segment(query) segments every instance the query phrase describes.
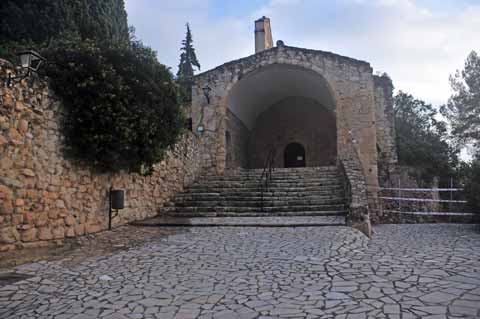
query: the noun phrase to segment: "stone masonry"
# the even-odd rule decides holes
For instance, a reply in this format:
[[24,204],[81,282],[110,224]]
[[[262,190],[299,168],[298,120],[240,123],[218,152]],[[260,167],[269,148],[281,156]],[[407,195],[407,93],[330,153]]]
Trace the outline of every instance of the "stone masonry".
[[393,84],[390,78],[385,74],[381,76],[374,76],[375,92],[376,124],[377,143],[379,155],[378,168],[380,183],[384,184],[389,182],[389,177],[393,172],[398,163],[398,158],[395,140],[395,121],[393,95]]
[[284,149],[287,144],[294,142],[298,142],[304,146],[306,151],[306,167],[313,167],[327,166],[336,164],[336,152],[337,154],[335,119],[326,109],[313,100],[300,97],[292,97],[286,99],[271,107],[260,115],[254,128],[251,133],[249,154],[250,153],[250,168],[263,168],[265,158],[266,158],[271,147],[275,147],[276,151],[274,166],[278,168],[284,167]]
[[[62,115],[62,107],[58,100],[43,81],[35,80],[33,84],[23,81],[12,88],[0,87],[0,251],[42,246],[62,240],[66,237],[72,237],[100,231],[106,229],[108,217],[108,189],[112,187],[126,190],[126,206],[114,221],[114,225],[123,224],[129,221],[142,219],[156,214],[159,209],[168,199],[193,181],[200,171],[200,145],[197,136],[187,133],[164,160],[156,165],[154,173],[150,176],[123,173],[99,175],[86,168],[75,165],[64,159],[61,149],[62,141],[59,125]],[[4,76],[7,70],[3,65],[0,69],[0,74]]]
[[[201,137],[206,150],[203,161],[206,169],[221,175],[225,171],[227,154],[225,132],[228,130],[226,116],[229,109],[229,97],[236,86],[247,81],[258,73],[267,72],[272,68],[290,68],[293,72],[306,73],[324,82],[325,90],[329,92],[335,105],[333,111],[336,117],[337,157],[343,161],[357,161],[353,164],[343,163],[348,177],[355,178],[349,182],[357,187],[351,191],[360,193],[354,195],[357,207],[362,207],[363,214],[368,215],[368,206],[376,206],[376,188],[378,184],[378,166],[376,113],[375,102],[375,84],[372,67],[366,62],[357,60],[326,52],[286,46],[280,43],[276,47],[259,52],[251,56],[224,64],[214,69],[198,75],[193,88],[192,105],[193,123],[195,128],[202,124],[206,129]],[[207,87],[211,88],[209,99],[205,98],[202,88]],[[348,171],[355,166],[359,171]],[[356,189],[362,184],[365,189]],[[365,193],[369,196],[365,197],[361,193]],[[368,216],[361,219],[368,220]],[[355,154],[350,154],[354,150]]]

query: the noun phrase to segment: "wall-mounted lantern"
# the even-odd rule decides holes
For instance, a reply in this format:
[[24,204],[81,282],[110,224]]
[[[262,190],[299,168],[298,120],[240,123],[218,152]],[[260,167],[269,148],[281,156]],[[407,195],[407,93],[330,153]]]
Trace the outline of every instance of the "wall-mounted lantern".
[[203,124],[199,124],[197,127],[197,132],[201,134],[205,131],[205,128]]
[[[118,216],[119,212],[119,210],[124,208],[125,193],[124,190],[113,189],[112,186],[109,191],[109,220],[108,229],[111,230],[112,228],[112,219]],[[115,215],[112,214],[113,210],[117,210],[116,211]]]
[[37,52],[33,50],[25,50],[27,51],[18,52],[17,55],[20,59],[20,63],[21,71],[19,75],[13,76],[10,72],[7,77],[2,79],[7,87],[12,86],[14,80],[23,79],[29,76],[33,73],[37,73],[38,71],[45,61],[45,59]]
[[207,101],[207,104],[210,104],[210,93],[212,90],[208,85],[202,88],[203,92],[204,95]]

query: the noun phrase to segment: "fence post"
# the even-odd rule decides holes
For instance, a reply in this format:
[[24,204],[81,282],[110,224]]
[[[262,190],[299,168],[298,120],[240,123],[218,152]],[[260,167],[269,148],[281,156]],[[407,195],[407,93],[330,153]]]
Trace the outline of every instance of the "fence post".
[[[453,199],[453,177],[451,177],[450,180],[450,201],[454,200]],[[449,212],[452,212],[452,202],[450,202],[449,205]]]
[[398,181],[398,205],[399,213],[401,213],[401,180],[399,176]]

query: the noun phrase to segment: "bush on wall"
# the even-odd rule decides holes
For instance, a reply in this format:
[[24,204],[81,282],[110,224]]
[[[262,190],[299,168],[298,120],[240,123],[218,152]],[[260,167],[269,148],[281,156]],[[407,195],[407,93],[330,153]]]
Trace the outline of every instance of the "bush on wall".
[[65,152],[68,157],[85,162],[103,172],[113,172],[121,170],[144,173],[150,172],[154,163],[162,160],[169,146],[175,144],[182,130],[183,118],[177,99],[177,92],[173,77],[168,68],[158,62],[154,51],[135,40],[127,45],[103,45],[90,41],[78,41],[74,39],[58,43],[43,53],[49,61],[55,61],[46,68],[53,90],[61,97],[65,110],[63,126],[65,141]]

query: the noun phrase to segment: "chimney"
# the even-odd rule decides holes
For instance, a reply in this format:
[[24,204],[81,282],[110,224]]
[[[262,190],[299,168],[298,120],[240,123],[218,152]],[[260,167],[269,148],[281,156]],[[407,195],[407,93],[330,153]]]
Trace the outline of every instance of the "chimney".
[[262,51],[273,47],[273,42],[270,21],[270,19],[264,16],[263,17],[255,21],[255,54]]

